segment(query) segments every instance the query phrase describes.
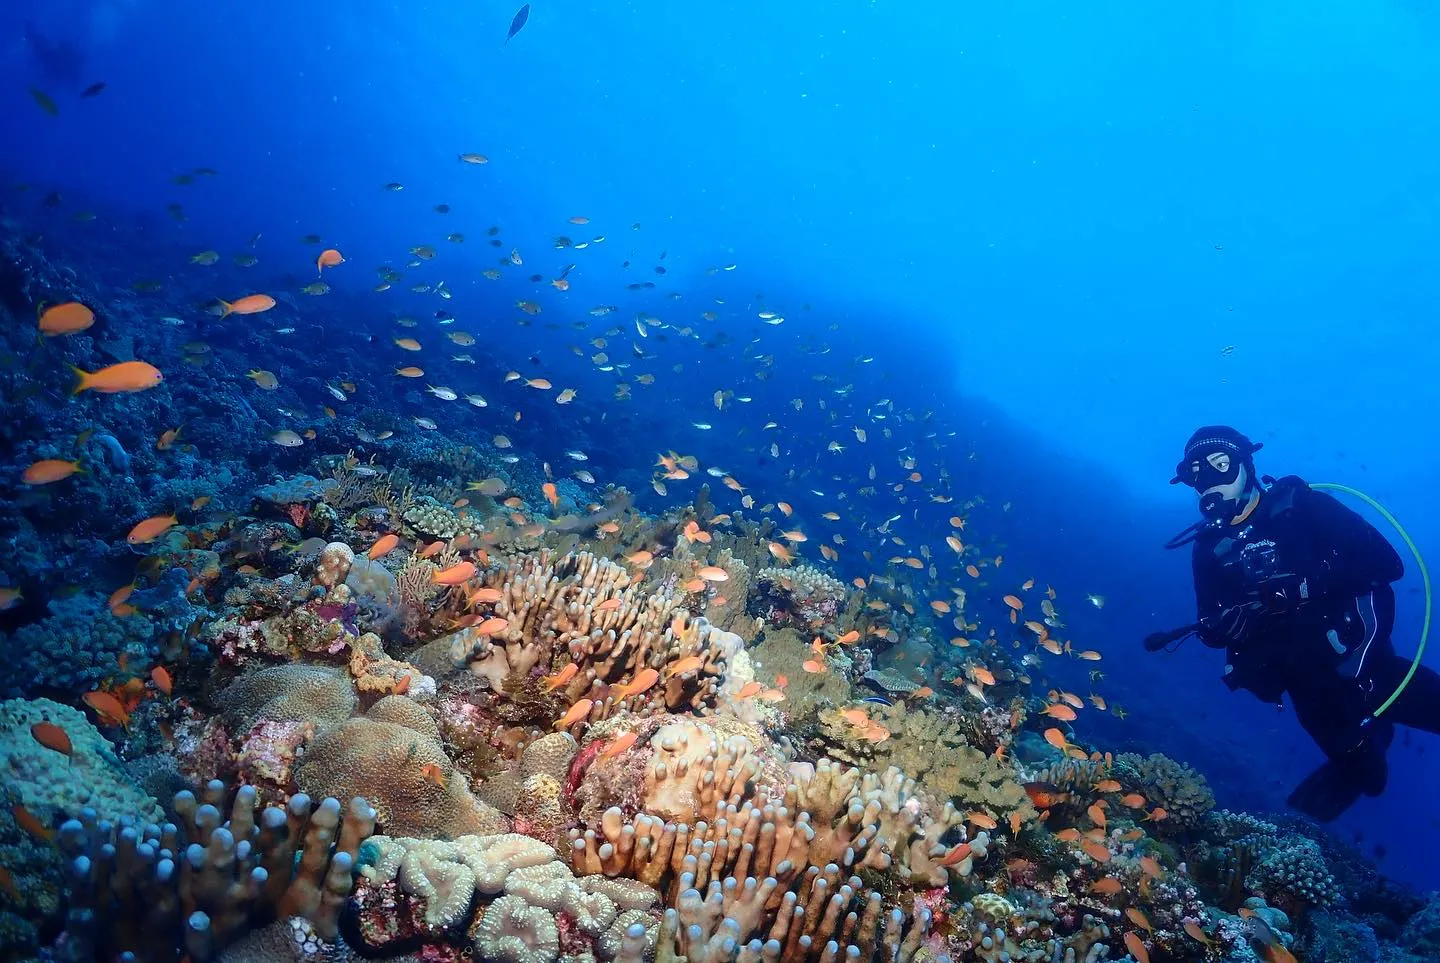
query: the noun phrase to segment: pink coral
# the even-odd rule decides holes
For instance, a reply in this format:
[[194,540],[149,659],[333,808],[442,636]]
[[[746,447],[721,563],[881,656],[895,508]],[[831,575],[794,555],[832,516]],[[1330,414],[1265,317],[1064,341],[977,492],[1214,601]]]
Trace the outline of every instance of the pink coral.
[[317,729],[312,721],[288,720],[261,720],[242,738],[242,746],[237,759],[241,778],[245,783],[257,786],[264,796],[287,796],[294,789],[291,771],[301,747],[313,737]]

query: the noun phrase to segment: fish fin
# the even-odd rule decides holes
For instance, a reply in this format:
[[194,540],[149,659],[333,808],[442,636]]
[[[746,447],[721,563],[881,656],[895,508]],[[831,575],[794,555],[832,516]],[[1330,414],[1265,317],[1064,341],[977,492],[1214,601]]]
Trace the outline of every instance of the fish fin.
[[224,307],[224,311],[220,317],[223,318],[227,316],[231,313],[233,313],[233,308],[232,304],[221,299],[217,299],[220,304]]
[[76,383],[71,392],[72,397],[91,387],[90,382],[90,373],[76,366],[70,365],[71,370],[77,379]]

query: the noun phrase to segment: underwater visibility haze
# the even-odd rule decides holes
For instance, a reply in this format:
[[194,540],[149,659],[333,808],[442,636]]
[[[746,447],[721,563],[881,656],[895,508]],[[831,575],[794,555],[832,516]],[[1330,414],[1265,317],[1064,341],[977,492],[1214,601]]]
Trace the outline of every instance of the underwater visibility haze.
[[[1440,15],[1416,0],[1078,6],[1072,4],[517,2],[179,4],[155,0],[19,0],[0,9],[0,439],[0,958],[18,960],[811,961],[1440,961],[1440,816],[1432,646],[1396,704],[1380,711],[1429,629],[1425,552],[1440,557],[1436,303],[1440,277]],[[1199,522],[1196,554],[1164,543]]]

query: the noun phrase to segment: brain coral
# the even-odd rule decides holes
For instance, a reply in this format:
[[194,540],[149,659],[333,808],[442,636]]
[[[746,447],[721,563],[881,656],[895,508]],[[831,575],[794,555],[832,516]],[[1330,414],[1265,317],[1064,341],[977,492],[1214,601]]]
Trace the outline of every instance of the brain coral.
[[[133,815],[156,822],[163,817],[158,801],[146,794],[130,777],[108,743],[78,710],[46,699],[0,701],[0,771],[19,803],[49,827],[62,817],[75,818],[88,806],[102,818],[116,820],[122,815]],[[34,724],[48,721],[63,728],[71,740],[72,750],[68,763],[59,753],[40,744],[30,732]]]
[[409,727],[360,715],[314,739],[294,772],[299,789],[316,797],[364,796],[377,810],[379,824],[391,835],[452,838],[467,834],[491,834],[507,831],[505,819],[498,811],[474,797],[464,775],[457,772],[438,741]]
[[267,667],[239,677],[219,695],[223,721],[231,732],[245,732],[262,720],[278,721],[289,720],[314,722],[321,729],[336,727],[352,715],[357,705],[357,699],[350,681],[344,674],[322,667],[294,664]]

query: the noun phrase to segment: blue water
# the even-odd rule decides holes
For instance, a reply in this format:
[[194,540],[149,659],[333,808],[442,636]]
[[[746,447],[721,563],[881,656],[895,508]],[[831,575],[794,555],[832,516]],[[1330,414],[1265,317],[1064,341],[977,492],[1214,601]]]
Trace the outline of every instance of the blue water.
[[[1195,513],[1187,493],[1165,484],[1183,439],[1199,424],[1229,421],[1265,444],[1260,470],[1357,485],[1390,506],[1425,550],[1440,547],[1432,499],[1440,480],[1428,414],[1440,409],[1434,313],[1437,293],[1440,18],[1418,2],[1212,3],[1183,7],[889,3],[537,3],[520,35],[503,45],[515,2],[190,4],[21,0],[0,10],[0,171],[35,191],[5,194],[6,210],[112,284],[164,279],[189,325],[237,365],[311,371],[289,404],[324,405],[321,389],[361,353],[388,350],[395,316],[451,311],[478,337],[475,367],[427,361],[427,381],[487,395],[490,410],[446,408],[410,385],[375,385],[398,414],[431,416],[456,435],[510,433],[518,446],[564,467],[566,447],[589,451],[596,475],[646,492],[653,451],[674,448],[731,470],[764,501],[784,497],[811,519],[845,492],[872,526],[899,512],[896,530],[941,552],[952,505],[895,502],[883,488],[907,453],[930,478],[948,470],[957,503],[980,494],[971,530],[1006,556],[1005,569],[1055,586],[1077,641],[1106,651],[1104,693],[1131,713],[1126,721],[1085,714],[1085,736],[1167,752],[1203,767],[1224,803],[1273,808],[1319,758],[1288,713],[1223,689],[1216,655],[1193,645],[1170,657],[1145,657],[1139,638],[1192,616],[1187,557],[1158,547]],[[1416,734],[1395,745],[1390,793],[1357,806],[1336,829],[1385,848],[1388,873],[1428,886],[1440,884],[1434,738]],[[622,405],[611,398],[616,379],[570,351],[614,324],[626,329],[606,350],[658,379]],[[572,407],[541,409],[496,376],[511,368],[581,389]],[[214,322],[197,304],[254,291],[277,293],[282,307],[251,322]],[[74,77],[38,64],[20,31],[24,21],[79,51]],[[859,445],[849,429],[883,398],[921,420]],[[295,293],[314,278],[312,231],[346,254],[325,298]],[[630,321],[640,310],[698,328],[702,341],[635,339]],[[1421,597],[1413,563],[1401,588],[1397,644],[1408,653],[1419,633]],[[479,276],[514,248],[526,261],[497,282]],[[574,262],[569,293],[524,280],[532,270],[548,281]],[[371,291],[382,263],[407,277],[386,293]],[[444,279],[455,297],[447,303],[407,288]],[[865,571],[858,535],[840,565],[846,577]],[[883,489],[868,501],[853,494],[876,463]],[[583,251],[553,249],[554,237],[607,239]],[[546,309],[523,328],[514,302],[533,298]],[[440,255],[412,271],[406,251],[425,243]],[[998,619],[999,581],[973,601]],[[188,264],[188,256],[213,248],[223,259],[212,269]],[[60,115],[42,113],[26,88],[52,94]],[[200,166],[219,172],[181,187],[170,179]],[[258,232],[255,268],[232,265]],[[714,409],[716,389],[755,399]],[[469,150],[490,157],[482,167],[456,161]],[[79,89],[103,79],[105,91],[80,101]],[[621,308],[605,319],[584,314],[601,303]],[[759,310],[782,313],[783,326],[761,324]],[[263,410],[271,428],[302,426]],[[657,358],[632,359],[632,341]]]

